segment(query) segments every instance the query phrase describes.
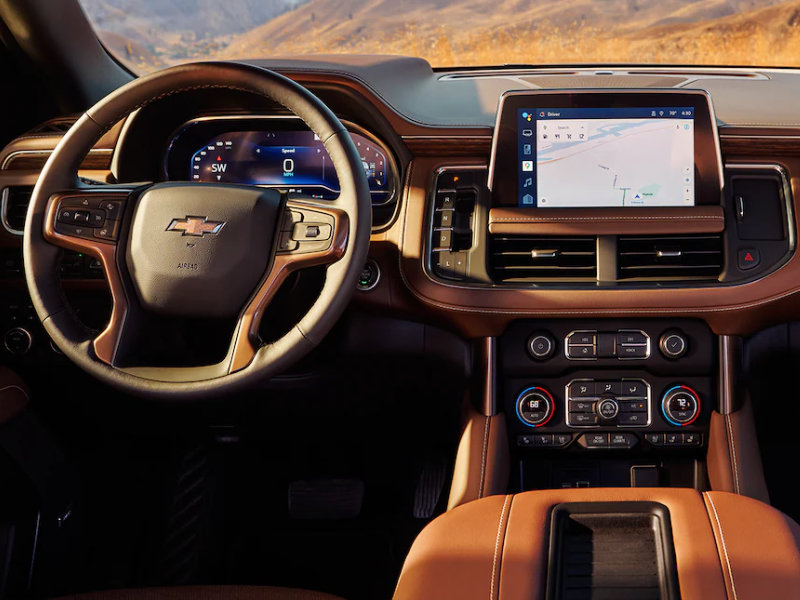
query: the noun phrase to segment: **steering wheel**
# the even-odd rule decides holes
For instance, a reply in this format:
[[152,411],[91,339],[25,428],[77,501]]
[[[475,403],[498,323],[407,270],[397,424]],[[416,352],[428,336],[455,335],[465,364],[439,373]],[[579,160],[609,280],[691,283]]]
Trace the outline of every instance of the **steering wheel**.
[[[180,65],[138,79],[118,89],[87,111],[60,141],[47,162],[34,189],[27,214],[24,239],[25,274],[33,305],[48,334],[69,359],[98,379],[127,392],[161,399],[194,400],[236,391],[284,371],[319,343],[344,311],[367,256],[371,224],[371,198],[361,159],[345,127],[317,97],[290,79],[258,67],[234,63],[210,62]],[[318,201],[260,187],[190,182],[89,185],[78,179],[78,166],[101,135],[132,112],[174,94],[205,89],[254,93],[280,104],[302,120],[322,140],[334,166],[342,190],[335,201]],[[193,367],[171,367],[125,364],[146,315],[164,318],[230,319],[236,322],[226,357],[218,364]],[[99,258],[109,285],[113,304],[107,328],[95,336],[78,321],[59,286],[58,262],[62,247]],[[303,317],[277,340],[264,344],[257,335],[265,310],[288,275],[303,268],[325,265],[325,277],[319,295]]]

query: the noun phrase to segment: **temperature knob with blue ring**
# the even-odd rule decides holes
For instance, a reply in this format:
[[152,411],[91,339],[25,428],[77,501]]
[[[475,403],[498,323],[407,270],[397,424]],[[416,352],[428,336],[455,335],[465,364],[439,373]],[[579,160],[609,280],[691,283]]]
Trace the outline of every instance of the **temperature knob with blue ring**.
[[683,385],[677,385],[667,390],[662,397],[661,407],[664,418],[673,425],[678,426],[686,426],[692,423],[698,418],[700,411],[700,399],[698,394],[690,387]]
[[516,407],[517,417],[525,424],[532,427],[537,427],[543,425],[549,421],[553,415],[554,401],[552,395],[545,389],[541,387],[531,387],[522,391],[517,398]]

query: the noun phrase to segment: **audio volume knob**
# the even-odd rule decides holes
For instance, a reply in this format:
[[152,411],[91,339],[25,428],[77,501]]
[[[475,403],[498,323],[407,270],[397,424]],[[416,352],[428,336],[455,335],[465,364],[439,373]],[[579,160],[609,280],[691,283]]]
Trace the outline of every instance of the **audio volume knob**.
[[553,356],[555,349],[555,340],[549,333],[543,332],[539,332],[533,334],[528,341],[528,350],[531,357],[537,360],[546,360]]
[[659,343],[659,348],[661,352],[666,358],[675,359],[682,357],[688,351],[688,340],[683,332],[676,330],[666,331],[660,338]]
[[552,418],[554,406],[554,401],[552,396],[546,389],[539,387],[531,387],[522,391],[518,397],[516,405],[517,413],[518,418],[528,426],[537,427],[545,424]]
[[700,410],[700,399],[698,394],[694,390],[687,386],[683,385],[678,385],[667,390],[664,394],[661,404],[662,412],[666,420],[672,424],[678,426],[686,426],[692,423],[698,418]]

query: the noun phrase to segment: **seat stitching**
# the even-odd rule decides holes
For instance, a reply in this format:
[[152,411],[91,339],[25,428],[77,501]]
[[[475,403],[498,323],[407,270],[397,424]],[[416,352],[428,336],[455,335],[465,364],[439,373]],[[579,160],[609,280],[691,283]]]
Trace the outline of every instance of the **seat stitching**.
[[506,509],[510,499],[514,497],[511,495],[507,495],[504,502],[501,512],[496,539],[492,568],[492,572],[490,584],[490,593],[489,600],[495,600],[495,583],[497,572],[497,568],[498,556],[501,544],[501,535],[503,534]]
[[719,517],[713,500],[710,494],[704,492],[704,496],[706,496],[709,502],[714,514],[718,529],[721,543],[726,562],[728,575],[730,580],[732,592],[735,600],[738,600],[732,569],[723,531]]
[[728,430],[729,446],[731,450],[732,470],[734,475],[734,480],[735,490],[737,494],[741,494],[739,474],[738,463],[736,455],[735,444],[731,423],[730,415],[726,414],[725,416],[725,420]]
[[486,416],[485,421],[484,436],[481,463],[480,485],[479,486],[478,498],[482,498],[484,494],[484,489],[487,460],[487,453],[489,437],[490,421],[490,416]]

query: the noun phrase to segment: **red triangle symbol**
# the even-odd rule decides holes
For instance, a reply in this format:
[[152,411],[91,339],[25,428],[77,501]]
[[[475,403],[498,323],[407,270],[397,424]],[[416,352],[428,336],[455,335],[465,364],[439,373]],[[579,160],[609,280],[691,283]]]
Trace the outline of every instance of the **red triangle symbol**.
[[217,160],[219,161],[221,160],[221,156],[219,155],[218,154]]
[[750,262],[754,261],[754,259],[751,253],[747,252],[744,258],[745,262]]

